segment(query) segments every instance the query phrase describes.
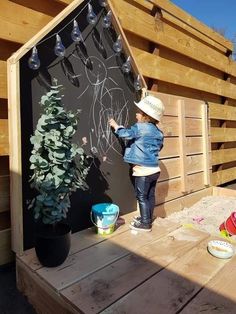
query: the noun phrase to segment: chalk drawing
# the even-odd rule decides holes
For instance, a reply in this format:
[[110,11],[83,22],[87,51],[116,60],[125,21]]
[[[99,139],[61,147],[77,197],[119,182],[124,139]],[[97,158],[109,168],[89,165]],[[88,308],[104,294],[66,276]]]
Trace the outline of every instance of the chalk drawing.
[[[85,93],[89,93],[91,101],[91,104],[83,104],[89,107],[88,136],[82,136],[82,146],[89,146],[89,149],[92,154],[97,157],[103,162],[108,163],[112,163],[112,155],[114,154],[122,155],[121,147],[111,128],[108,123],[109,118],[114,118],[119,125],[127,126],[129,121],[128,108],[128,101],[123,90],[119,85],[115,78],[110,76],[109,72],[121,68],[118,66],[109,66],[105,64],[115,55],[113,55],[104,60],[97,56],[91,55],[85,60],[81,60],[84,67],[84,73],[83,80],[87,80],[87,87],[78,95],[77,99],[80,99]],[[81,59],[79,55],[72,53],[73,57],[80,60]],[[85,65],[88,61],[90,66]]]

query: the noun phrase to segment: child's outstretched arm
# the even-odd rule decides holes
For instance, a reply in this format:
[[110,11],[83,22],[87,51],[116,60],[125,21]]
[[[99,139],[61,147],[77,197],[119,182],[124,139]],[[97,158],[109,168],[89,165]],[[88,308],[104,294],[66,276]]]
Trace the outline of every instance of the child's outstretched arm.
[[135,125],[128,129],[129,128],[125,128],[122,126],[118,125],[114,119],[110,119],[108,122],[110,126],[114,128],[115,132],[120,138],[133,139],[137,137],[137,126]]

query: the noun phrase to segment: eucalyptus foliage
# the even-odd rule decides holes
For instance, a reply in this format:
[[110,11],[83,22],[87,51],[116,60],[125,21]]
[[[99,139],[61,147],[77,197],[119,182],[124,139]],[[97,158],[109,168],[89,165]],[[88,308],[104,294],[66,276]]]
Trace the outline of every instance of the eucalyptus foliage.
[[33,136],[31,136],[30,141],[33,146],[30,158],[30,169],[34,172],[30,180],[32,188],[36,189],[38,194],[32,201],[29,207],[34,209],[34,218],[41,221],[45,224],[54,224],[65,218],[70,207],[70,194],[77,189],[86,190],[88,187],[85,180],[89,170],[88,159],[85,155],[83,149],[76,144],[72,142],[72,138],[77,129],[78,121],[78,112],[74,113],[70,111],[65,111],[62,101],[62,97],[60,94],[62,85],[56,85],[51,87],[50,91],[41,97],[40,103],[42,107],[42,112],[37,124],[36,129]]

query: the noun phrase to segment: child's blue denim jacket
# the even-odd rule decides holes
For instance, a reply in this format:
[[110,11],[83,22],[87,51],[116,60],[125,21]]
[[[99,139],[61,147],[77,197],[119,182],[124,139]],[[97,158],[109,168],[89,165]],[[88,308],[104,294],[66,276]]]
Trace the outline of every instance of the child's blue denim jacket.
[[143,123],[137,123],[128,129],[121,127],[118,128],[115,133],[121,138],[126,138],[124,139],[132,140],[126,148],[124,156],[124,161],[128,163],[140,165],[145,166],[154,167],[158,166],[159,162],[158,158],[159,152],[162,148],[163,144],[163,132],[157,127],[152,123],[145,122]]

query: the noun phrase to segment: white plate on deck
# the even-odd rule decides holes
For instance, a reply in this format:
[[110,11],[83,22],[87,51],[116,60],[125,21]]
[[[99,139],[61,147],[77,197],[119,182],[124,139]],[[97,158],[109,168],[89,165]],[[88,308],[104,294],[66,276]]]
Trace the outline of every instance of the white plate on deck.
[[216,257],[224,259],[231,258],[234,254],[234,248],[230,243],[223,241],[217,240],[213,240],[209,242],[208,241],[208,246],[207,246],[209,253]]

